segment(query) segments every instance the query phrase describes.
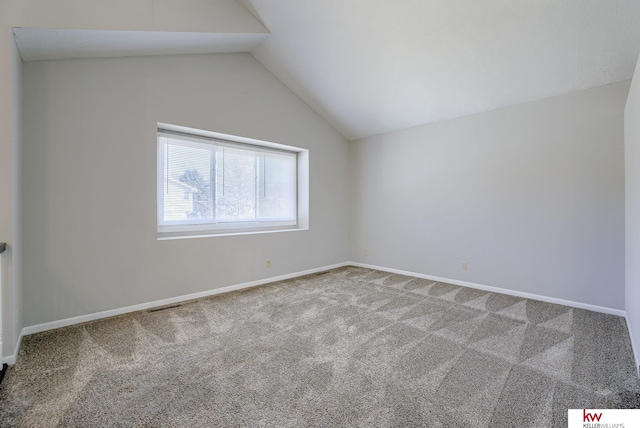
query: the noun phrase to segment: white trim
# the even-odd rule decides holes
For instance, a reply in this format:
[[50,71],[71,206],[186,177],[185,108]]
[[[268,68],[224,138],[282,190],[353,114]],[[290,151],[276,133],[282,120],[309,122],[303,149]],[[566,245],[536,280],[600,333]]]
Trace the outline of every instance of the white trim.
[[2,358],[1,364],[7,364],[10,366],[14,365],[16,362],[17,357],[20,346],[22,341],[23,335],[25,335],[24,328],[21,332],[17,342],[14,349],[14,353],[11,355]]
[[[463,281],[412,272],[356,262],[344,262],[336,264],[294,273],[249,282],[161,300],[75,317],[27,327],[23,328],[14,350],[14,354],[3,358],[1,362],[11,365],[15,364],[23,336],[86,322],[128,313],[195,299],[253,287],[265,284],[338,268],[348,266],[352,266],[372,269],[448,283],[493,292],[531,299],[599,312],[626,317],[626,311],[593,305],[511,290]],[[632,347],[637,364],[640,360],[628,322],[627,323]],[[638,374],[640,377],[640,366]]]
[[265,230],[261,229],[256,229],[251,231],[216,233],[208,233],[204,231],[200,233],[196,232],[193,234],[188,234],[184,232],[179,234],[174,234],[171,232],[157,232],[157,241],[169,240],[213,237],[228,236],[250,235],[272,233],[306,231],[310,229],[307,227],[298,227],[296,228],[270,229]]
[[631,330],[631,326],[628,320],[629,319],[626,319],[626,323],[630,338],[631,344],[632,349],[634,357],[635,365],[638,377],[640,377],[640,356],[638,353],[639,349],[635,346],[634,337]]
[[22,331],[23,336],[77,324],[133,312],[201,298],[257,286],[273,282],[280,281],[324,271],[341,267],[348,266],[349,262],[345,262],[332,265],[284,275],[214,289],[196,293],[169,298],[141,304],[74,317],[26,327]]
[[182,136],[186,135],[198,136],[211,139],[234,142],[252,146],[272,148],[278,151],[299,152],[306,150],[301,148],[268,141],[255,139],[234,135],[188,127],[170,124],[161,122],[157,122],[156,127],[158,133],[164,132],[167,133],[177,133]]
[[[309,154],[307,149],[251,139],[181,126],[157,122],[157,203],[157,240],[171,238],[212,237],[279,231],[308,230],[308,211],[303,205],[309,199],[304,197],[304,193],[308,193],[308,175],[301,171],[301,167],[308,167],[308,162],[304,162],[302,158]],[[217,217],[216,208],[217,156],[225,147],[249,152],[254,155],[254,170],[263,169],[261,165],[265,162],[263,155],[269,153],[287,157],[291,167],[290,184],[296,184],[290,190],[289,200],[296,206],[290,218],[259,218],[259,199],[264,190],[264,184],[256,175],[256,187],[254,212],[256,219],[249,221],[223,221]],[[208,151],[210,155],[210,198],[212,205],[211,219],[189,219],[165,220],[165,201],[167,189],[163,185],[171,180],[168,176],[166,152],[170,146],[179,146],[197,148]]]
[[199,220],[202,221],[209,221],[209,223],[195,224],[159,224],[157,230],[158,240],[168,237],[172,237],[188,238],[193,235],[200,236],[224,236],[248,234],[284,231],[294,231],[298,230],[296,221],[270,221],[224,222],[213,223],[208,220]]
[[498,293],[556,304],[619,316],[626,317],[626,312],[623,310],[605,307],[572,301],[512,290],[469,282],[406,271],[367,264],[356,262],[348,262],[353,266],[378,270],[393,273],[427,279],[442,282]]

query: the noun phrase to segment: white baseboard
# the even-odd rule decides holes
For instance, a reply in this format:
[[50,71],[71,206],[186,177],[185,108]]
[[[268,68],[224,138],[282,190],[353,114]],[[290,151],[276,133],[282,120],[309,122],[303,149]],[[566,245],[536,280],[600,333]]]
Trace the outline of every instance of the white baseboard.
[[417,277],[442,282],[498,293],[535,300],[583,309],[614,315],[621,316],[626,318],[626,312],[622,310],[577,302],[524,292],[490,286],[463,281],[406,271],[356,262],[350,262],[347,264],[353,266],[373,269],[387,272]]
[[622,310],[572,301],[534,294],[506,289],[463,281],[422,274],[379,266],[355,262],[349,262],[348,265],[379,270],[382,271],[416,277],[463,286],[493,292],[536,300],[598,312],[624,317],[626,322],[638,377],[640,377],[640,350],[634,342],[634,336],[627,318],[626,311]]
[[[626,317],[625,311],[621,310],[554,298],[530,293],[522,292],[474,283],[384,267],[356,262],[344,262],[336,264],[294,273],[234,285],[160,300],[96,313],[79,316],[36,325],[23,328],[13,354],[2,358],[2,362],[11,365],[15,364],[21,342],[23,336],[63,327],[123,314],[215,295],[257,286],[346,266],[353,266],[367,268],[442,282],[498,293],[553,303],[588,310]],[[633,342],[633,335],[630,334],[636,362],[640,361]]]
[[24,333],[24,328],[21,332],[17,342],[14,348],[14,350],[13,355],[10,355],[2,358],[0,362],[2,364],[7,364],[11,366],[15,364],[21,343]]
[[164,299],[146,303],[100,312],[50,322],[26,327],[22,331],[22,335],[28,335],[54,329],[128,313],[172,304],[225,293],[266,284],[337,268],[349,265],[349,263],[346,262],[279,276],[213,289],[201,292]]
[[626,322],[629,333],[631,344],[632,350],[634,355],[635,363],[635,369],[636,367],[638,377],[640,377],[640,354],[638,353],[639,349],[637,348],[635,343],[634,340],[634,336],[630,325],[627,318]]

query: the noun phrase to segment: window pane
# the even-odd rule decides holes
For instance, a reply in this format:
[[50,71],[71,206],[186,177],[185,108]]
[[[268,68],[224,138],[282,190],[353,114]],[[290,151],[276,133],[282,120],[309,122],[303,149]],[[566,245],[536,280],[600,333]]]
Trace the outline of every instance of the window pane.
[[164,181],[163,179],[164,200],[163,204],[164,210],[164,221],[185,221],[201,219],[212,219],[210,179],[211,163],[211,148],[207,145],[167,138],[165,144]]
[[[298,226],[298,208],[297,204],[298,184],[298,149],[290,147],[258,142],[256,144],[221,138],[213,134],[205,136],[205,132],[171,125],[166,129],[158,126],[158,237],[198,236],[212,234],[232,234],[259,231],[283,230]],[[303,179],[306,186],[306,170]]]
[[296,156],[292,154],[285,154],[263,153],[261,155],[260,170],[258,175],[260,184],[259,203],[259,219],[277,221],[294,220],[296,217],[296,196],[297,192],[296,183]]
[[219,222],[238,221],[254,221],[256,217],[256,151],[246,150],[223,147],[216,152],[217,161],[216,184],[216,217]]

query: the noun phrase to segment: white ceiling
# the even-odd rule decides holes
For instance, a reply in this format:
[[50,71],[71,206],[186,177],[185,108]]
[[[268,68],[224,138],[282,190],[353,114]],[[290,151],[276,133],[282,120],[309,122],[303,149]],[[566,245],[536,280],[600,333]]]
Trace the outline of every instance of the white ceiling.
[[23,61],[70,59],[79,58],[114,57],[183,54],[226,53],[231,52],[250,52],[268,37],[268,33],[231,33],[131,31],[83,30],[31,28],[13,28],[17,46]]
[[631,78],[640,48],[640,0],[408,0],[386,1],[356,0],[239,0],[271,33],[233,0],[196,0],[201,9],[187,9],[190,3],[159,2],[171,6],[162,14],[154,9],[154,21],[173,23],[172,16],[187,22],[179,28],[196,28],[194,32],[120,31],[69,29],[13,28],[19,51],[24,61],[54,59],[199,53],[251,52],[259,61],[349,140],[355,139],[611,83]]
[[252,52],[259,61],[350,140],[602,85],[631,78],[640,48],[640,2],[631,0],[489,0],[412,0],[390,1],[352,0],[239,0],[271,31],[271,36]]

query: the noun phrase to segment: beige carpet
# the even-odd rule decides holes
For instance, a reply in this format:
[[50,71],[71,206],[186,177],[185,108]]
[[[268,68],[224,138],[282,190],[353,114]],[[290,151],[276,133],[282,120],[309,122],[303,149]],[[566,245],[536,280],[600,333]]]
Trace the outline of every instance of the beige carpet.
[[160,311],[144,311],[25,337],[16,366],[10,368],[0,389],[0,426],[37,427],[130,427],[291,426],[566,427],[567,408],[639,407],[640,390],[624,318],[361,268],[349,267],[192,302]]

